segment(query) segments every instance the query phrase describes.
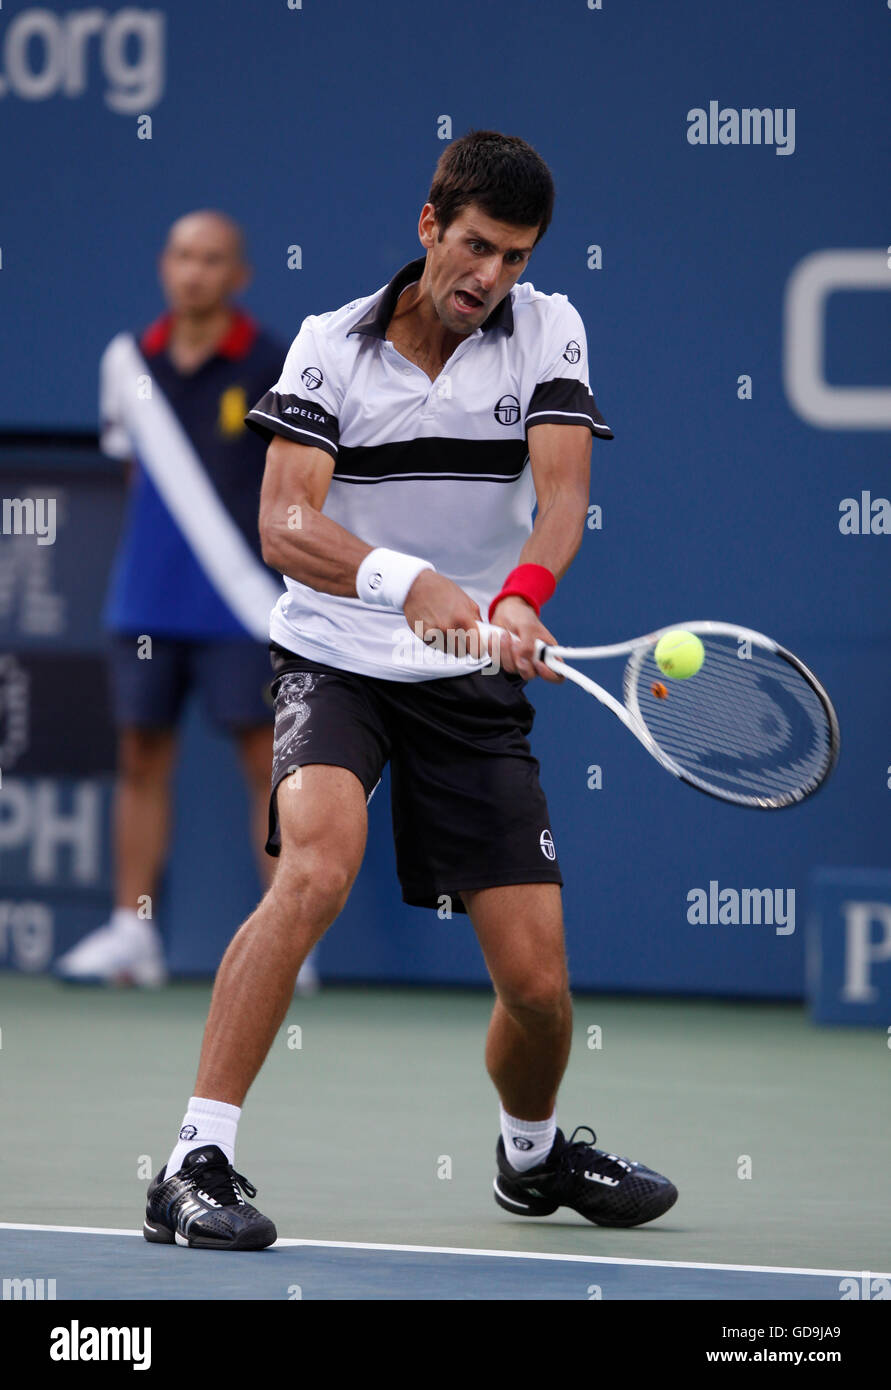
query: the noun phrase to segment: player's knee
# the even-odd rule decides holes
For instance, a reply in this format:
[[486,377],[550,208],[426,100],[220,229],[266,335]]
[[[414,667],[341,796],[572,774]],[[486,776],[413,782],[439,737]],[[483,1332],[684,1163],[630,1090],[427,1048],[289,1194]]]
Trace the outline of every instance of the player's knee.
[[354,877],[352,870],[345,864],[328,860],[311,852],[282,856],[270,891],[281,897],[290,910],[296,910],[302,919],[320,925],[328,926],[341,911],[347,901]]
[[560,971],[546,972],[537,970],[524,977],[518,977],[499,989],[498,993],[502,1003],[509,1013],[544,1020],[561,1016],[568,998],[568,987],[565,972]]

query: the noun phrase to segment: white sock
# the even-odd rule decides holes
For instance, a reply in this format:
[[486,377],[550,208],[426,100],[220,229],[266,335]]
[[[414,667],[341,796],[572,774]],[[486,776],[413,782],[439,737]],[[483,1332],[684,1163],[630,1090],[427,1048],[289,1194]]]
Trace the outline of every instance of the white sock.
[[508,1114],[501,1105],[500,1109],[501,1131],[508,1162],[518,1171],[525,1171],[543,1162],[553,1146],[556,1134],[556,1112],[547,1120],[534,1122],[518,1119]]
[[187,1153],[208,1144],[216,1144],[221,1148],[230,1163],[234,1165],[234,1158],[237,1126],[241,1111],[240,1107],[200,1097],[192,1096],[179,1135],[179,1140],[173,1150],[166,1166],[165,1178],[178,1172]]

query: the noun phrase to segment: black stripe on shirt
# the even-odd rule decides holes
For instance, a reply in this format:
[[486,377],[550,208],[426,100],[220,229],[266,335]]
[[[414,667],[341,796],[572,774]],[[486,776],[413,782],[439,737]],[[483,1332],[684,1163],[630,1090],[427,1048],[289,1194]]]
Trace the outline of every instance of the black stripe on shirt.
[[320,448],[336,458],[338,451],[339,427],[337,419],[313,401],[268,391],[246,417],[246,423],[268,442],[277,434],[296,442]]
[[466,440],[451,438],[426,437],[364,447],[340,447],[333,478],[348,482],[371,483],[387,480],[402,480],[446,477],[501,482],[515,481],[522,473],[528,453],[525,439]]
[[597,438],[610,439],[615,437],[598,410],[591,392],[583,382],[567,378],[555,378],[537,385],[530,401],[525,420],[526,426],[546,423],[565,424],[587,424]]

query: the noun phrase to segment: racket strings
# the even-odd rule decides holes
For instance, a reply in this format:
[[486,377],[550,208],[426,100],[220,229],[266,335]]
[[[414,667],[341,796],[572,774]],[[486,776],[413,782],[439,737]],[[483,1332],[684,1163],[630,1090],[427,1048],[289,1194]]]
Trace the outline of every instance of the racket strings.
[[[823,778],[834,757],[832,727],[822,700],[803,674],[783,657],[761,647],[741,645],[734,637],[704,636],[705,660],[698,674],[686,680],[666,680],[649,650],[642,659],[633,657],[626,668],[626,698],[635,697],[640,714],[656,744],[697,784],[721,796],[742,801],[775,800],[780,803],[798,799]],[[654,689],[669,691],[662,699]]]

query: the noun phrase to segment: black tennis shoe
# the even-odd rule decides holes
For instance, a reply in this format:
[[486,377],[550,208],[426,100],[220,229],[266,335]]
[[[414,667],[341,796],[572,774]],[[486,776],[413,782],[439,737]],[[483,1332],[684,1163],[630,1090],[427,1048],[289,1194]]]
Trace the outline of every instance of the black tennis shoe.
[[[547,1216],[562,1206],[570,1207],[595,1224],[613,1227],[630,1227],[650,1221],[666,1212],[678,1198],[677,1190],[670,1180],[641,1164],[595,1148],[596,1134],[588,1126],[578,1126],[567,1141],[559,1128],[548,1157],[534,1168],[519,1173],[511,1166],[506,1156],[503,1139],[499,1137],[496,1153],[498,1170],[494,1183],[495,1200],[505,1210],[521,1216]],[[590,1135],[590,1141],[576,1140],[582,1130]]]
[[234,1169],[218,1145],[207,1145],[187,1153],[179,1172],[165,1179],[166,1164],[151,1182],[148,1190],[143,1235],[148,1242],[212,1249],[259,1250],[271,1245],[278,1237],[274,1224],[243,1200],[239,1188],[250,1198],[256,1197],[256,1188]]

